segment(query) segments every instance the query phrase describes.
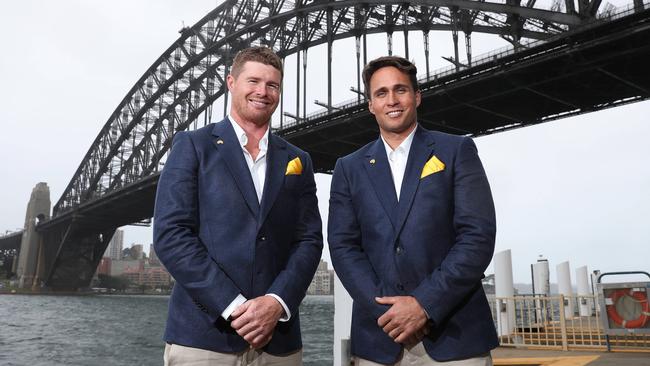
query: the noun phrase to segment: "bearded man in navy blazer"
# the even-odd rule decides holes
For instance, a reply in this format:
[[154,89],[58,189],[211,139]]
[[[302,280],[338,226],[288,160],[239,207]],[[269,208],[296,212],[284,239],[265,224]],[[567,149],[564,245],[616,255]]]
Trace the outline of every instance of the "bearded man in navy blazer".
[[380,138],[338,161],[332,179],[328,231],[328,241],[335,271],[353,299],[351,350],[357,365],[492,365],[490,350],[497,346],[498,342],[489,306],[481,284],[482,274],[492,259],[496,231],[494,206],[488,182],[474,143],[470,138],[429,131],[417,125],[417,109],[421,100],[415,65],[401,57],[383,57],[372,61],[364,68],[363,77],[370,111],[378,122]]
[[159,258],[176,281],[169,303],[169,312],[164,338],[166,342],[165,365],[302,365],[299,307],[314,274],[322,252],[322,226],[317,205],[316,188],[310,155],[270,133],[270,119],[279,102],[282,76],[282,61],[267,47],[243,49],[235,58],[226,83],[233,99],[230,114],[222,121],[191,132],[178,132],[173,141],[173,145],[158,184],[154,218],[154,248]]

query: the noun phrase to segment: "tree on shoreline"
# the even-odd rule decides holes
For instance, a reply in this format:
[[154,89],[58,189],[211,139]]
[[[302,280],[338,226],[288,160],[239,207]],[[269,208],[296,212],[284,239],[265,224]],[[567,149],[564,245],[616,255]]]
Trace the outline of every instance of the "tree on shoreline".
[[130,280],[121,276],[117,277],[104,274],[98,274],[99,283],[99,287],[111,289],[114,289],[118,291],[125,291],[131,284]]

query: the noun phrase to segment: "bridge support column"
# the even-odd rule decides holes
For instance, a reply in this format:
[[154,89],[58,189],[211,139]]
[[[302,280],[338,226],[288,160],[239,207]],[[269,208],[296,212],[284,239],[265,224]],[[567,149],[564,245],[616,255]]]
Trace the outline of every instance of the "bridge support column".
[[45,277],[44,279],[45,271],[45,243],[46,241],[43,235],[39,233],[39,239],[37,257],[37,263],[34,276],[32,288],[36,289],[40,288],[40,284],[44,284]]
[[20,251],[18,256],[16,272],[18,279],[20,288],[30,288],[37,277],[36,271],[39,252],[39,245],[41,241],[40,234],[36,232],[36,226],[38,222],[45,219],[49,219],[51,205],[49,188],[46,183],[41,182],[37,184],[33,190],[27,207],[24,232],[22,238]]
[[15,257],[12,260],[11,274],[12,273],[16,273],[17,269],[18,259],[19,258]]
[[423,33],[425,50],[424,48],[425,55],[425,59],[426,71],[427,81],[429,81],[430,75],[429,53],[429,30],[425,30]]
[[634,0],[634,6],[635,12],[639,12],[644,10],[644,4],[643,0]]

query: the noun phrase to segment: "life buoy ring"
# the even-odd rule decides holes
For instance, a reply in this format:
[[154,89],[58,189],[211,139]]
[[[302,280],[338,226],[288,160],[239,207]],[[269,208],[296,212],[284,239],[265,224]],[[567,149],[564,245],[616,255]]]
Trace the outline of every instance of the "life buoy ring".
[[[608,315],[611,320],[625,328],[639,328],[643,327],[650,317],[650,304],[648,301],[645,291],[634,291],[634,289],[621,289],[613,291],[610,297],[612,304],[606,306]],[[628,320],[624,319],[616,310],[616,304],[618,300],[625,296],[631,296],[636,302],[641,303],[641,313],[636,319]]]

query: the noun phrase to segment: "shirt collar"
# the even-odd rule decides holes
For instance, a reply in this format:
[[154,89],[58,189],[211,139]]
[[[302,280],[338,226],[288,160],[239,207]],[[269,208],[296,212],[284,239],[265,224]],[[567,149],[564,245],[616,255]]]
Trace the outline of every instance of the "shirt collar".
[[[234,130],[241,147],[245,150],[245,146],[248,142],[248,138],[245,131],[243,129],[235,120],[231,114],[228,114],[228,118]],[[267,128],[262,138],[259,142],[258,148],[262,151],[267,151],[268,147],[269,127],[267,124]]]
[[417,125],[411,132],[400,144],[394,151],[380,133],[380,135],[386,151],[387,157],[390,159],[393,153],[402,153],[408,155],[414,136],[415,132],[417,129]]

